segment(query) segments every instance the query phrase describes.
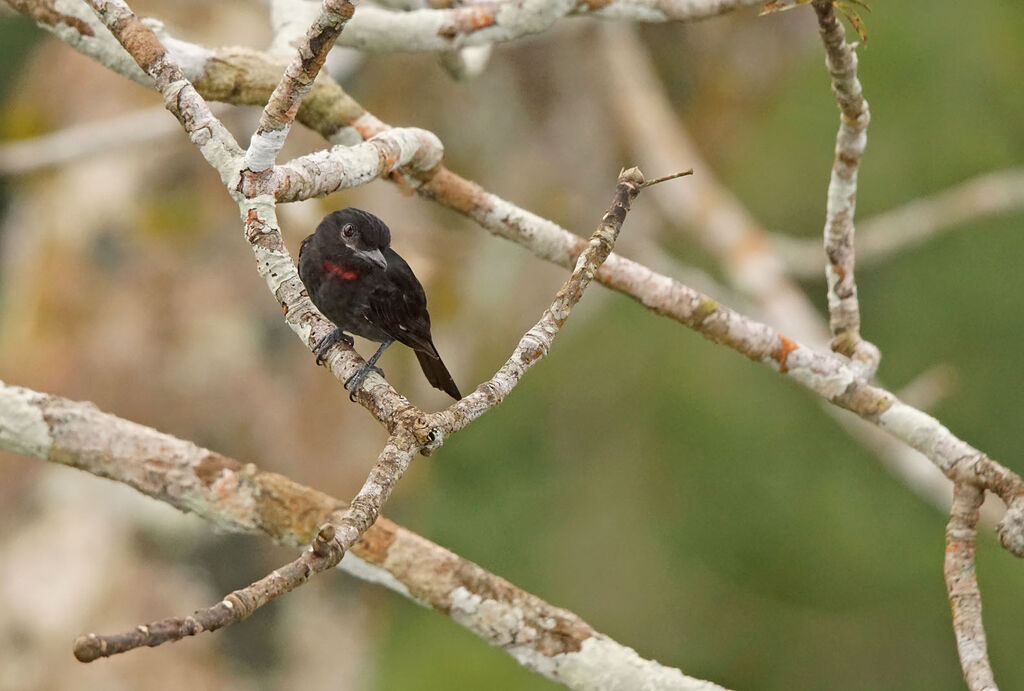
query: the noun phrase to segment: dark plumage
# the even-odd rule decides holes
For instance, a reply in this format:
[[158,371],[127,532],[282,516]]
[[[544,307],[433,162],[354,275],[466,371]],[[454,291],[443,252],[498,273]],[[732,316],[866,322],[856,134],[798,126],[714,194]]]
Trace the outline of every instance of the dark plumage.
[[432,340],[424,290],[407,263],[390,246],[390,230],[382,220],[367,212],[351,207],[326,215],[314,232],[302,242],[299,254],[298,272],[313,302],[338,327],[317,345],[317,363],[321,362],[328,349],[340,340],[352,345],[351,333],[383,344],[362,369],[344,383],[352,398],[385,349],[396,340],[414,350],[424,373],[431,385],[459,400],[461,394],[437,352]]

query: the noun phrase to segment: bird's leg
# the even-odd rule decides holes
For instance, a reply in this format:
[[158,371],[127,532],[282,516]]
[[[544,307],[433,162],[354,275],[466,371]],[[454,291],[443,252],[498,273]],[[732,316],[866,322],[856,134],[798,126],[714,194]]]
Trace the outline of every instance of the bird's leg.
[[341,328],[335,328],[334,330],[322,338],[317,344],[315,349],[316,355],[316,365],[324,364],[328,350],[334,345],[339,342],[344,342],[350,347],[354,345],[354,338],[345,334]]
[[374,365],[383,353],[393,342],[393,340],[389,340],[383,342],[375,353],[365,364],[360,370],[346,380],[344,384],[345,388],[350,392],[350,400],[355,401],[357,391],[371,371],[375,371],[383,376],[383,371]]

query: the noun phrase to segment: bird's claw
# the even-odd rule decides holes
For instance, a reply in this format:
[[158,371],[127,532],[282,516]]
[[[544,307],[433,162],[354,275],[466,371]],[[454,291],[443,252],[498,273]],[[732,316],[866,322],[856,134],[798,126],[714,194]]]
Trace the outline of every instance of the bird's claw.
[[318,366],[326,363],[326,356],[329,350],[338,342],[342,342],[351,347],[355,344],[353,337],[346,334],[339,328],[337,328],[325,336],[318,342],[315,349],[316,353],[316,363]]
[[371,372],[375,372],[383,377],[385,372],[379,367],[367,365],[348,378],[344,383],[344,387],[349,391],[349,397],[352,402],[356,402],[357,393],[366,378]]

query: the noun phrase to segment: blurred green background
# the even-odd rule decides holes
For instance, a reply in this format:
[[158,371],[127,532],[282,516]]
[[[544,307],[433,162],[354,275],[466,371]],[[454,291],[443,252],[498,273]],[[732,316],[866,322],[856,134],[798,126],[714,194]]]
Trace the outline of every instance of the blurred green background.
[[[735,689],[963,689],[942,575],[944,514],[910,491],[823,411],[815,395],[621,296],[594,286],[551,350],[502,406],[414,465],[387,508],[389,517],[589,622],[642,655]],[[251,264],[232,204],[185,138],[174,135],[155,147],[124,149],[54,168],[0,178],[0,380],[73,397],[347,498],[356,490],[385,435],[291,336]],[[118,487],[31,459],[2,455],[7,484],[0,492],[0,554],[10,554],[60,507],[78,506],[121,542],[98,557],[40,567],[37,585],[77,593],[60,624],[40,633],[10,610],[0,620],[0,660],[13,676],[2,688],[131,688],[143,679],[149,688],[294,688],[299,679],[358,689],[541,689],[554,687],[436,613],[346,576],[326,576],[225,632],[86,667],[71,660],[70,641],[82,631],[116,629],[192,609],[272,569],[289,554],[252,538],[219,535]],[[473,82],[456,83],[430,55],[370,55],[343,82],[352,95],[387,123],[430,128],[445,142],[448,166],[488,189],[581,234],[589,234],[607,205],[619,166],[637,163],[610,114],[597,22],[572,18],[546,34],[497,48],[487,71]],[[860,177],[857,217],[865,218],[985,172],[1024,162],[1024,6],[1015,2],[962,3],[874,5],[859,65],[873,120]],[[837,119],[812,11],[804,8],[759,19],[751,10],[691,25],[639,27],[680,117],[716,174],[767,227],[796,236],[819,236]],[[1024,338],[1023,216],[1019,212],[965,226],[857,274],[865,335],[884,352],[879,377],[895,391],[938,363],[955,369],[955,385],[931,412],[958,435],[1019,473],[1024,386],[1019,344]],[[545,307],[565,274],[450,213],[378,183],[280,212],[292,252],[325,211],[353,203],[382,215],[427,288],[438,346],[465,392],[490,375]],[[158,97],[105,72],[20,19],[0,14],[0,137],[21,138],[158,104]],[[987,533],[979,545],[978,562],[991,660],[1002,688],[1024,688],[1020,621],[1024,613],[1024,568]],[[166,18],[178,35],[208,45],[267,42],[264,9],[256,2],[212,6],[140,3],[140,12]],[[708,258],[641,199],[624,229],[622,251],[630,256],[630,236],[652,232],[680,259],[720,275]],[[445,405],[423,382],[409,353],[394,352],[382,361],[392,383],[427,409]],[[242,142],[256,121],[253,109],[233,109],[224,118]],[[291,156],[322,145],[314,136],[296,130],[289,143]],[[823,280],[801,286],[823,308]]]

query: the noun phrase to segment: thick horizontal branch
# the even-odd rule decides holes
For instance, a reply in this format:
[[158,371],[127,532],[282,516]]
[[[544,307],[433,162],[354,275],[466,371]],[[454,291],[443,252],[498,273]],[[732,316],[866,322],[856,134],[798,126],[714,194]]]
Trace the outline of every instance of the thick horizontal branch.
[[[281,476],[98,410],[95,406],[0,383],[0,449],[47,459],[122,483],[182,511],[194,513],[224,531],[264,535],[278,543],[297,548],[307,545],[330,514],[345,507],[343,502]],[[572,612],[551,605],[495,575],[383,517],[356,542],[339,567],[362,579],[377,583],[453,619],[491,644],[502,648],[524,665],[557,681],[578,680],[571,688],[600,688],[596,683],[587,683],[587,670],[606,669],[620,688],[639,688],[643,680],[662,679],[653,689],[719,689],[715,685],[687,677],[678,671],[641,658],[632,650],[595,631]]]
[[[443,52],[510,41],[547,30],[560,19],[569,16],[594,16],[602,19],[647,22],[694,21],[722,14],[741,7],[761,4],[761,0],[493,0],[486,0],[458,6],[455,2],[442,7],[435,3],[402,3],[399,11],[363,4],[337,42],[341,45],[368,51],[393,52]],[[316,3],[304,3],[310,20]]]
[[[365,141],[351,146],[336,146],[329,150],[321,150],[274,167],[271,179],[265,184],[275,191],[275,199],[279,202],[298,201],[326,195],[341,189],[362,185],[406,167],[419,171],[432,170],[443,158],[443,148],[439,139],[431,132],[415,128],[393,128],[384,131]],[[246,192],[249,177],[243,172],[242,192]]]
[[[646,22],[692,21],[716,16],[742,7],[761,5],[765,0],[580,0],[570,12],[569,16],[593,16],[605,19]],[[448,9],[463,4],[463,0],[376,0],[376,4],[396,10]],[[516,0],[493,0],[476,3],[495,5],[512,2]]]

